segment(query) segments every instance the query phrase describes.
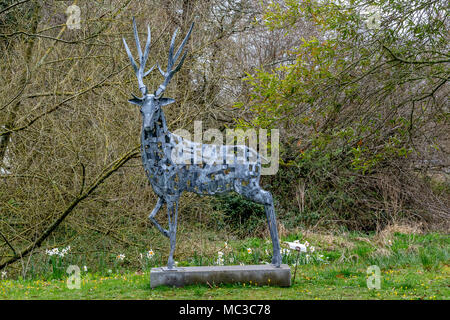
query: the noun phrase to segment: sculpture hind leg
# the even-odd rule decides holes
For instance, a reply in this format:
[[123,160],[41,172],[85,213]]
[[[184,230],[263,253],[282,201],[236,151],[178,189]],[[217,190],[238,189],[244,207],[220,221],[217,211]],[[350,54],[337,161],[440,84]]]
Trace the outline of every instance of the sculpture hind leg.
[[164,200],[163,199],[158,197],[158,199],[155,207],[152,211],[149,216],[149,219],[157,228],[163,235],[169,238],[169,231],[168,231],[165,229],[156,221],[155,216],[160,209],[164,202]]
[[174,261],[173,257],[176,245],[176,231],[177,227],[178,205],[178,201],[174,202],[168,202],[167,205],[167,209],[169,224],[169,231],[170,247],[170,251],[168,261],[168,269],[173,269],[174,267]]
[[273,247],[273,251],[272,264],[276,266],[276,267],[280,267],[282,261],[277,226],[272,196],[270,192],[264,190],[258,186],[251,188],[240,187],[242,188],[235,188],[237,193],[239,193],[248,199],[253,201],[264,205],[268,225]]
[[276,267],[280,267],[282,260],[280,249],[280,244],[278,234],[276,219],[274,207],[273,202],[272,196],[269,192],[262,190],[269,195],[270,199],[270,203],[264,205],[265,209],[266,217],[268,222],[269,230],[271,236],[273,248],[273,253],[272,262]]

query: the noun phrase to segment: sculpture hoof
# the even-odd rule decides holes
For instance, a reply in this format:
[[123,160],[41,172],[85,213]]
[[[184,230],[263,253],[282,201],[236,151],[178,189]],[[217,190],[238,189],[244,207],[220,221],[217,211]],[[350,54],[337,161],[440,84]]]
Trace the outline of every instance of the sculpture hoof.
[[163,233],[163,235],[167,237],[168,238],[170,238],[169,231],[168,230],[164,230]]
[[272,264],[277,268],[279,268],[281,265],[281,256],[274,256],[272,259]]

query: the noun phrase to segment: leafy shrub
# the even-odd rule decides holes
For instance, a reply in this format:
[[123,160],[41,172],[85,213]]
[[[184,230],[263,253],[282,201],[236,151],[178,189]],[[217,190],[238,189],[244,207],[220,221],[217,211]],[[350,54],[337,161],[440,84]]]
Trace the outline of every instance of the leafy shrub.
[[255,233],[259,229],[265,227],[265,215],[264,206],[251,201],[236,193],[228,193],[212,199],[213,203],[212,208],[223,213],[223,223],[228,226],[229,226],[231,231],[236,230],[236,233],[241,236],[247,236]]

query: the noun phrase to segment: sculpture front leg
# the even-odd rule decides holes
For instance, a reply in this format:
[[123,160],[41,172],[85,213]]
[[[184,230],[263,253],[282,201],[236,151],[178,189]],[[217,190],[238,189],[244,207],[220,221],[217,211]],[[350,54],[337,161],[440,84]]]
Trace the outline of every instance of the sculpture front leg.
[[155,208],[154,208],[149,216],[149,219],[157,228],[164,236],[169,237],[169,231],[161,227],[161,225],[156,221],[155,216],[160,209],[164,202],[165,201],[161,198],[158,198]]

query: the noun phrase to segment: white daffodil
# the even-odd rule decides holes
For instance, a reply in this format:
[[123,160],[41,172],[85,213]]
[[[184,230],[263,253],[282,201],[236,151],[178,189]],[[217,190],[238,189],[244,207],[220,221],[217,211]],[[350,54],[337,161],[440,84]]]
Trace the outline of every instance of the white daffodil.
[[252,249],[251,248],[247,248],[247,250],[248,254],[252,254]]
[[290,250],[288,249],[282,249],[281,251],[282,255],[288,255],[290,252]]
[[310,245],[308,241],[305,241],[304,245],[307,247]]
[[70,250],[70,246],[66,246],[68,247],[62,249],[59,253],[58,255],[61,257],[64,257]]
[[116,260],[123,261],[125,259],[125,255],[123,254],[119,254],[116,258],[118,259]]
[[86,273],[88,270],[87,266],[83,266],[83,269]]
[[218,254],[219,258],[223,257],[224,253],[220,251],[218,251]]
[[155,254],[153,250],[151,248],[147,253],[147,258],[153,258],[154,254]]
[[315,247],[313,246],[312,245],[309,249],[312,254],[315,250]]
[[47,255],[52,256],[57,255],[61,257],[64,257],[65,255],[70,248],[71,247],[68,247],[69,249],[65,248],[67,249],[64,249],[60,252],[58,248],[54,248],[50,250],[47,249],[46,252]]
[[307,252],[307,247],[306,245],[293,241],[295,242],[285,242],[289,247],[292,250],[296,250],[302,252]]
[[1,277],[2,279],[6,279],[7,275],[7,272],[6,271],[2,271],[1,273]]
[[228,244],[226,241],[224,244],[224,248],[227,249],[228,249]]

